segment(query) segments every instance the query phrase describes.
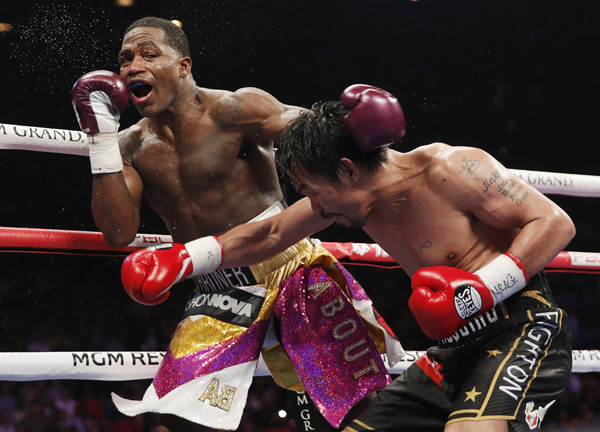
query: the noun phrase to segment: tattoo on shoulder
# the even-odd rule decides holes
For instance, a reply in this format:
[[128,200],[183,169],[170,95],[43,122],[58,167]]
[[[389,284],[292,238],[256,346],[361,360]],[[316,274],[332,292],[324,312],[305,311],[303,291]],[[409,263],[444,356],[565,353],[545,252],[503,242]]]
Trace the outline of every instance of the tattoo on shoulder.
[[461,164],[459,172],[465,174],[468,180],[481,181],[484,180],[478,176],[476,172],[481,165],[480,161],[477,159],[468,159],[464,158],[461,160]]
[[432,247],[432,242],[428,240],[427,240],[421,244],[419,248],[419,253],[422,254],[425,249],[428,249]]

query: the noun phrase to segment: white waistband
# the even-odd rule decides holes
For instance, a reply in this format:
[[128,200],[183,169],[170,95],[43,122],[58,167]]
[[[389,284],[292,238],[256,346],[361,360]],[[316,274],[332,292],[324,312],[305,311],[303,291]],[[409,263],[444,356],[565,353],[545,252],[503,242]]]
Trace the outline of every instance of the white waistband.
[[284,209],[282,203],[278,201],[274,203],[261,213],[250,221],[251,222],[266,219],[279,213],[281,213]]

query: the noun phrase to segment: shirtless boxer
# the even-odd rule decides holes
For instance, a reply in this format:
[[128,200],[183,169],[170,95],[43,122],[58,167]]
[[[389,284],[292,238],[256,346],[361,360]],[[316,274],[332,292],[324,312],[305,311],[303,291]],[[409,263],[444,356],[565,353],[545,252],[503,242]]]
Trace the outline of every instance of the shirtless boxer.
[[[187,39],[181,29],[168,21],[150,17],[136,21],[126,30],[119,55],[120,77],[106,71],[92,72],[81,77],[72,89],[73,102],[82,130],[88,134],[93,181],[92,208],[95,222],[111,246],[125,246],[134,240],[140,224],[139,210],[143,193],[151,206],[163,220],[175,242],[185,242],[210,234],[219,234],[261,215],[283,210],[282,196],[273,156],[273,142],[286,123],[298,115],[302,108],[283,104],[264,91],[254,88],[245,88],[232,92],[198,87],[192,75],[192,66]],[[267,271],[244,268],[197,280],[198,291],[187,305],[196,304],[206,292],[239,286],[257,286],[259,277],[266,277]],[[190,349],[189,340],[208,339],[197,335],[197,320],[188,309],[170,346],[169,354],[175,353],[173,362],[198,354],[201,350],[196,344]],[[138,123],[119,133],[119,111],[125,109],[129,96],[143,117]],[[160,423],[171,430],[194,430],[195,426],[170,415],[161,415]],[[161,391],[174,382],[173,376],[161,370],[154,386],[160,381]],[[129,292],[133,298],[144,304],[157,304],[166,299],[168,293],[152,300]],[[233,332],[250,326],[251,321],[244,326],[218,322],[219,331]],[[203,406],[224,414],[230,410],[205,398]],[[199,409],[190,409],[198,418],[213,421],[217,414],[199,414]],[[293,251],[312,250],[313,246],[306,240]],[[277,383],[296,389],[299,385],[281,378]],[[272,311],[262,308],[259,318],[267,321]],[[162,410],[153,408],[147,410],[166,413],[177,413],[170,408]],[[135,407],[127,413],[145,412],[143,408]],[[191,369],[191,361],[176,367]],[[244,400],[239,390],[236,399]]]
[[[433,143],[404,154],[386,147],[389,141],[373,135],[386,135],[385,127],[397,116],[386,101],[393,97],[380,89],[359,85],[346,89],[341,101],[317,104],[287,125],[277,141],[277,162],[304,198],[272,218],[238,227],[221,236],[222,267],[242,265],[266,257],[334,222],[363,230],[403,267],[410,277],[413,292],[408,305],[425,333],[439,342],[382,391],[368,409],[344,430],[349,431],[527,431],[539,428],[544,415],[565,388],[571,369],[571,335],[566,313],[555,305],[543,268],[575,235],[574,225],[566,213],[545,196],[520,180],[482,149]],[[199,240],[154,253],[159,267],[178,274],[185,256],[193,254],[192,269],[201,268],[206,260]],[[172,282],[172,277],[159,282],[155,269],[145,276],[156,295]],[[139,271],[139,266],[130,258],[124,264],[127,271]]]

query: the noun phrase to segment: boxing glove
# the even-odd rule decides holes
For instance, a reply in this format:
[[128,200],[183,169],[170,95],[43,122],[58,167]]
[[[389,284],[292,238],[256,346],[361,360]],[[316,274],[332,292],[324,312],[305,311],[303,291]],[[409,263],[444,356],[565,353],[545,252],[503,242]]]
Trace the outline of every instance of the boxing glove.
[[369,152],[381,147],[389,146],[402,138],[405,133],[405,118],[401,107],[397,99],[387,91],[369,85],[355,84],[345,89],[341,97],[342,104],[350,111],[345,118],[345,126],[351,138],[362,152]]
[[81,130],[86,133],[88,138],[91,168],[93,174],[118,172],[123,170],[122,160],[118,144],[118,135],[120,114],[127,106],[129,98],[129,92],[126,85],[119,75],[109,71],[101,70],[85,74],[79,78],[73,87],[71,95],[72,102]]
[[218,238],[210,236],[201,238],[184,244],[177,243],[138,250],[127,257],[122,264],[121,277],[124,288],[131,298],[144,305],[154,305],[164,302],[169,296],[171,287],[178,282],[193,276],[214,271],[219,267],[222,261],[222,247]]
[[413,292],[409,300],[409,306],[418,323],[427,336],[436,340],[446,339],[451,336],[471,319],[479,316],[527,285],[529,279],[527,272],[520,260],[510,253],[501,255],[485,266],[473,273],[456,268],[442,266],[421,268],[413,276],[411,282]]

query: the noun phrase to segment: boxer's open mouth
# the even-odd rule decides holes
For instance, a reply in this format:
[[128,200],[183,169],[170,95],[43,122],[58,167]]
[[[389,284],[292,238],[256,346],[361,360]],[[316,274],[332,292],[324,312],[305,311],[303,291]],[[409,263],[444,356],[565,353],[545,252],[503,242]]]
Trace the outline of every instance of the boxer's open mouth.
[[145,97],[152,91],[153,87],[149,84],[143,81],[135,81],[130,83],[129,88],[131,92],[136,98],[140,99]]

